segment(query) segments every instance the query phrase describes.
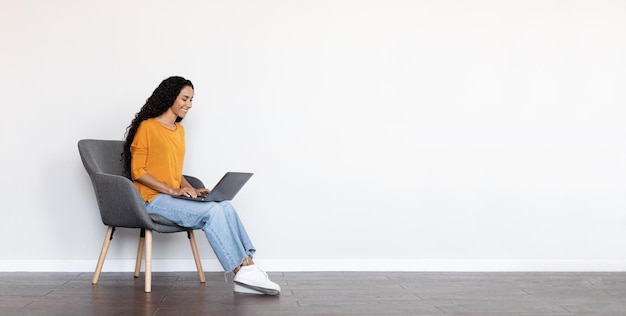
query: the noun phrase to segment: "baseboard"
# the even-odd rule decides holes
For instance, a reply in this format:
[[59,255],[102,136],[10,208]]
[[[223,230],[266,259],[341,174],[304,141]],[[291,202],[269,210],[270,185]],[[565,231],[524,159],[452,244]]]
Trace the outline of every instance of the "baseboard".
[[[522,272],[551,271],[575,272],[579,271],[602,272],[626,272],[626,260],[472,260],[430,259],[331,259],[299,260],[257,259],[256,262],[266,270],[271,272],[316,271],[444,271],[475,272],[497,272],[518,271]],[[96,260],[50,260],[2,259],[0,263],[0,272],[93,272],[96,265]],[[184,271],[196,271],[195,265],[192,259],[153,259],[153,272]],[[108,259],[103,266],[103,272],[134,272],[135,261],[130,259]],[[202,259],[203,267],[206,272],[224,271],[216,259]]]

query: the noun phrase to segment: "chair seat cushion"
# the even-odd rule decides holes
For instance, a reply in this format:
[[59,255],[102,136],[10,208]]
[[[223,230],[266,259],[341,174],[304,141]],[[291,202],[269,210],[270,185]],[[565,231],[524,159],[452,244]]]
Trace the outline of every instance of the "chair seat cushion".
[[157,214],[149,214],[149,215],[153,222],[157,223],[158,224],[170,226],[178,226],[178,225],[165,217]]

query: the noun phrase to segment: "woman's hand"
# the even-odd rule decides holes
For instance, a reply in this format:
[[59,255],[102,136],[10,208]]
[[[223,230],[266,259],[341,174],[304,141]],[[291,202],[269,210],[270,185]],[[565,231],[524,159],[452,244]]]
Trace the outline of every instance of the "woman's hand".
[[177,195],[190,197],[195,198],[199,196],[203,196],[208,194],[209,190],[204,188],[200,189],[196,189],[192,187],[181,187],[181,188],[174,190],[173,195]]
[[181,195],[182,195],[195,198],[199,196],[204,196],[209,194],[210,190],[209,190],[205,188],[201,188],[197,189],[192,187],[190,183],[186,180],[184,176],[182,178],[181,189]]
[[202,189],[195,189],[196,191],[197,196],[205,196],[209,194],[210,192],[210,190],[205,188],[200,188]]

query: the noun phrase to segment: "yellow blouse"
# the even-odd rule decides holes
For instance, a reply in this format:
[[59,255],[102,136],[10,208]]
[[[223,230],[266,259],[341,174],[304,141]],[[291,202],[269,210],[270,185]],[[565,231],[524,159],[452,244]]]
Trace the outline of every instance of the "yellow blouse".
[[[139,127],[130,148],[132,157],[131,164],[131,175],[133,180],[138,178],[147,173],[158,180],[174,188],[180,188],[182,179],[182,171],[185,152],[184,129],[181,124],[176,123],[176,130],[171,130],[160,124],[156,119],[152,118],[142,122]],[[133,181],[145,201],[150,202],[159,192],[142,184],[137,181]]]

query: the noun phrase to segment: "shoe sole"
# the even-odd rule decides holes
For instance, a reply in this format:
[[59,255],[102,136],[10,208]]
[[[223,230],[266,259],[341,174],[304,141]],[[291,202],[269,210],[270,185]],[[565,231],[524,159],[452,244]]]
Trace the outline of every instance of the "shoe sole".
[[262,293],[262,294],[271,295],[279,295],[280,293],[280,291],[278,290],[265,288],[239,282],[236,282],[235,280],[235,285],[240,285],[238,286],[244,287],[248,289],[255,290]]
[[248,294],[265,295],[265,293],[243,286],[239,284],[235,283],[234,286],[234,292],[244,294]]

